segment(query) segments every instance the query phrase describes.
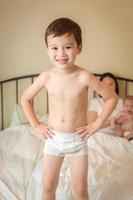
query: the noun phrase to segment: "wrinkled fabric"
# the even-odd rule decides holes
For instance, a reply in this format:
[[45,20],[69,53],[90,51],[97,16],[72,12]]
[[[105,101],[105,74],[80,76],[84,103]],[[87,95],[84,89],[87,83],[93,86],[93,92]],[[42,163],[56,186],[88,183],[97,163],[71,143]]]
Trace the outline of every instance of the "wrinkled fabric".
[[[44,140],[28,125],[19,125],[19,126],[10,128],[0,132],[0,200],[42,200],[42,192],[43,186],[42,182],[43,178],[43,156]],[[104,134],[99,132],[99,133],[92,135],[88,140],[88,154],[89,158],[88,160],[89,164],[88,173],[88,188],[89,192],[90,200],[133,200],[133,191],[132,187],[133,183],[133,139],[129,142],[125,139],[117,137]],[[71,186],[71,177],[67,159],[65,159],[60,173],[60,179],[56,194],[56,200],[73,200],[73,192]]]

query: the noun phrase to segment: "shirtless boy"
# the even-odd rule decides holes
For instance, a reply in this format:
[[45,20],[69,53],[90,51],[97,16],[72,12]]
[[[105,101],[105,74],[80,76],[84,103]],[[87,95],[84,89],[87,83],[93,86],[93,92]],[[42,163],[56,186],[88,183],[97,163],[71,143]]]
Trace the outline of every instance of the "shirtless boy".
[[[44,150],[44,187],[43,191],[45,200],[55,200],[55,194],[59,179],[59,174],[65,154],[68,158],[71,172],[74,195],[75,200],[89,200],[88,193],[87,176],[88,168],[87,145],[87,138],[98,130],[113,110],[117,102],[117,95],[107,86],[101,82],[90,72],[88,70],[75,65],[76,58],[80,53],[82,49],[82,42],[81,29],[79,25],[70,19],[66,18],[60,18],[53,21],[46,30],[45,35],[45,40],[49,57],[54,66],[55,67],[41,73],[35,81],[24,93],[21,100],[24,111],[30,123],[46,140]],[[37,94],[43,87],[48,91],[49,105],[49,113],[48,124],[41,124],[38,120],[33,109],[31,101]],[[105,101],[103,111],[96,121],[89,125],[87,123],[88,90],[90,87],[102,96]]]
[[122,137],[127,138],[129,140],[133,139],[133,96],[130,95],[126,96],[123,100],[123,111],[122,111],[115,116],[111,121],[111,125],[116,131],[116,135]]

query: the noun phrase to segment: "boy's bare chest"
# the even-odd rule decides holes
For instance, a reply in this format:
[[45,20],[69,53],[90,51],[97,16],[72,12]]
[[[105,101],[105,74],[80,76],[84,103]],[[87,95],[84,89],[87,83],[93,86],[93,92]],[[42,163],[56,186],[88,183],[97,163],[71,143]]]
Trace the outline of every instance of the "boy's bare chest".
[[68,79],[64,78],[66,79],[56,79],[50,82],[47,89],[48,89],[48,93],[50,97],[51,96],[59,98],[73,98],[81,96],[86,92],[86,89],[81,83],[78,79]]

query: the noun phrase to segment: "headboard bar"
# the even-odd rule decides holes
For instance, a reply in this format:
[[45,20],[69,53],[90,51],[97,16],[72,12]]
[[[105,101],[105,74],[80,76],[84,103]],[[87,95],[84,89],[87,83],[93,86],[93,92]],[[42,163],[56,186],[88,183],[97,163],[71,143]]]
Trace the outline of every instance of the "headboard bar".
[[4,126],[4,122],[3,121],[4,117],[3,106],[3,83],[0,84],[1,86],[1,127],[3,131]]
[[128,82],[126,80],[125,82],[125,97],[127,94],[128,86]]
[[[3,83],[11,81],[20,80],[20,79],[31,78],[37,77],[39,74],[32,74],[30,75],[20,76],[8,79],[0,81],[0,84]],[[133,79],[126,78],[117,76],[117,79],[120,80],[126,81],[129,82],[133,82]],[[95,73],[94,74],[94,75],[99,76],[101,76],[101,74]]]
[[18,105],[18,79],[16,79],[16,102]]
[[13,81],[23,79],[30,78],[34,79],[33,78],[38,76],[40,74],[32,74],[30,75],[20,76],[8,79],[0,81],[0,85],[2,83]]

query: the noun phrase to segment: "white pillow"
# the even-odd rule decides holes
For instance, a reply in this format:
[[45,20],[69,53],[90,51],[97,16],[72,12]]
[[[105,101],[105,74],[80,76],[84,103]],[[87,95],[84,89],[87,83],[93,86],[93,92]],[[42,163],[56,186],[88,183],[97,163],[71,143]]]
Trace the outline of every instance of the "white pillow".
[[[20,124],[24,123],[28,123],[28,121],[24,113],[22,108],[19,104],[15,104],[14,107],[12,117],[10,126],[13,127]],[[39,121],[43,123],[47,123],[48,119],[48,114],[43,115],[41,114],[36,113],[36,115]]]
[[43,115],[41,114],[37,114],[38,120],[42,123],[47,123],[48,121],[48,114]]
[[23,111],[21,106],[17,104],[15,104],[14,107],[12,116],[11,120],[11,124],[9,125],[14,126],[15,126],[22,123],[28,123],[28,121]]

